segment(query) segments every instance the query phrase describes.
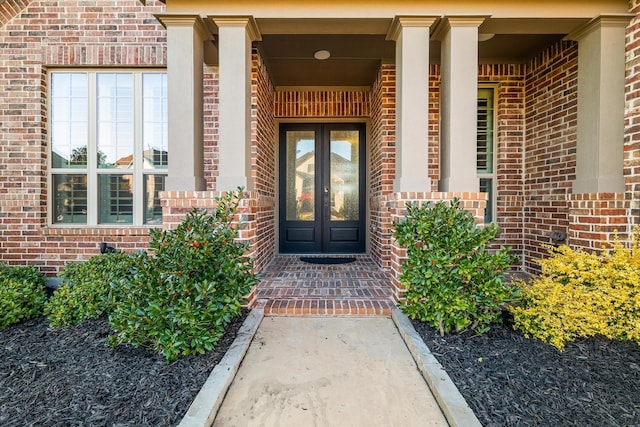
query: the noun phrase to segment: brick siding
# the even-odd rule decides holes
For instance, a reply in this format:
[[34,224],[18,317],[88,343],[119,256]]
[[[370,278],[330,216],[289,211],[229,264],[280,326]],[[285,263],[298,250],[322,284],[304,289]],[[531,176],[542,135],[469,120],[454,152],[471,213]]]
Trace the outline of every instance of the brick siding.
[[282,118],[296,118],[300,117],[307,118],[346,117],[369,117],[369,92],[357,90],[280,90],[275,93],[274,110],[275,116]]
[[[624,172],[627,197],[632,199],[636,204],[640,198],[640,16],[640,0],[631,0],[630,5],[630,12],[636,15],[631,21],[627,31],[627,41],[626,56],[627,62],[625,96],[626,96],[625,121],[624,162]],[[639,215],[636,209],[631,215],[637,219]],[[637,209],[635,205],[631,207]]]
[[525,98],[526,66],[519,64],[504,64],[492,65],[484,64],[479,67],[479,83],[494,85],[496,101],[495,142],[496,159],[495,170],[496,181],[495,190],[496,194],[494,207],[496,222],[500,229],[500,235],[496,245],[502,245],[511,247],[514,254],[521,257],[523,249],[522,233],[523,225],[523,210],[524,202],[522,193],[523,181],[523,146],[525,138],[525,119],[524,112]]
[[525,106],[526,128],[526,136],[524,146],[524,237],[524,260],[526,270],[537,270],[537,265],[534,260],[545,255],[547,251],[540,245],[556,243],[550,239],[553,231],[569,234],[569,200],[572,189],[572,183],[575,178],[577,126],[577,89],[578,51],[576,42],[560,41],[534,58],[528,65],[526,81],[526,102]]
[[219,78],[218,67],[210,66],[205,64],[203,70],[203,146],[204,168],[204,177],[206,184],[206,190],[213,191],[216,187],[216,181],[218,174],[218,123],[219,117],[218,113],[219,101]]
[[384,268],[390,268],[391,220],[388,209],[384,202],[385,197],[393,192],[393,185],[395,174],[395,66],[383,63],[371,91],[371,110],[369,150],[370,154],[369,174],[370,178],[369,188],[370,227],[370,252],[373,258]]
[[604,242],[612,242],[616,235],[622,240],[626,240],[630,234],[630,212],[632,205],[632,200],[623,193],[594,193],[592,194],[576,194],[571,196],[569,214],[569,240],[572,246],[588,250],[597,251],[608,247]]
[[251,168],[252,179],[257,197],[256,214],[256,228],[255,267],[259,271],[269,263],[274,257],[276,242],[275,228],[276,222],[276,134],[274,116],[274,103],[275,89],[269,77],[267,68],[260,55],[255,51],[253,57],[252,84],[252,139]]
[[[166,31],[153,15],[166,9],[160,1],[119,0],[86,2],[31,0],[5,0],[0,6],[0,261],[31,264],[52,275],[66,262],[85,259],[96,253],[101,240],[124,250],[144,249],[148,242],[148,227],[105,227],[73,228],[48,227],[48,161],[49,154],[47,96],[48,71],[56,67],[166,67]],[[497,103],[496,137],[497,163],[496,203],[497,222],[502,231],[499,243],[511,246],[523,259],[523,268],[536,271],[535,259],[545,255],[543,244],[553,243],[551,232],[562,231],[573,246],[599,250],[598,239],[610,236],[614,227],[624,234],[638,221],[640,190],[640,20],[636,17],[628,27],[624,156],[625,193],[571,194],[575,174],[577,126],[577,43],[560,40],[524,64],[479,65],[478,78],[481,83],[495,84]],[[372,256],[381,266],[397,271],[401,257],[391,238],[393,218],[401,216],[402,204],[410,200],[433,200],[453,196],[437,193],[439,176],[440,66],[430,65],[428,124],[428,169],[432,182],[431,192],[420,195],[394,194],[395,164],[395,66],[383,63],[371,90],[276,90],[270,80],[268,70],[258,51],[254,49],[252,70],[251,179],[253,185],[242,208],[248,222],[241,237],[250,241],[258,270],[274,257],[276,242],[276,120],[329,120],[333,118],[369,121],[369,248]],[[206,191],[189,193],[164,192],[165,226],[171,228],[193,205],[211,208],[218,171],[218,67],[204,65],[204,152]],[[481,207],[482,194],[467,196],[476,217]],[[640,14],[640,0],[629,1],[630,12]]]
[[47,228],[47,200],[48,196],[47,169],[49,150],[47,130],[47,70],[53,67],[82,66],[153,66],[162,67],[166,64],[165,31],[152,14],[164,11],[164,3],[148,0],[146,7],[137,0],[87,2],[65,1],[56,2],[36,0],[30,1],[6,0],[0,7],[0,261],[38,266],[44,273],[55,274],[65,262],[85,259],[97,253],[99,242],[104,241],[119,249],[132,250],[146,247],[148,241],[147,228]]

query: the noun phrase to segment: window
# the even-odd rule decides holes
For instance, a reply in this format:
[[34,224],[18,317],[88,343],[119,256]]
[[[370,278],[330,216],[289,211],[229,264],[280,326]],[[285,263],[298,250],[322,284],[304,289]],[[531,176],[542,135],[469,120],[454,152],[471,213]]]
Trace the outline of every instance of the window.
[[486,207],[484,222],[489,223],[494,220],[495,203],[494,196],[495,173],[494,162],[494,124],[495,120],[494,103],[494,88],[483,87],[478,89],[477,135],[477,172],[480,184],[480,191],[488,194],[487,209]]
[[162,212],[158,195],[164,188],[168,162],[167,133],[167,104],[166,73],[149,71],[122,72],[82,71],[54,71],[50,75],[51,195],[51,224],[121,225],[161,224]]

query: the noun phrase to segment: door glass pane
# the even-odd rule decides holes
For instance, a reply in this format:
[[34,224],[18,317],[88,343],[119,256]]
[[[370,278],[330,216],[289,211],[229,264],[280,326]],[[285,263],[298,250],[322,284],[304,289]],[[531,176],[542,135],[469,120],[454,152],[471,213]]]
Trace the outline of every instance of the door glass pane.
[[296,220],[313,221],[315,217],[315,131],[288,131],[286,137],[286,220]]
[[330,194],[331,204],[331,220],[336,221],[359,220],[359,131],[355,130],[349,130],[347,131],[330,131],[330,180],[331,190]]

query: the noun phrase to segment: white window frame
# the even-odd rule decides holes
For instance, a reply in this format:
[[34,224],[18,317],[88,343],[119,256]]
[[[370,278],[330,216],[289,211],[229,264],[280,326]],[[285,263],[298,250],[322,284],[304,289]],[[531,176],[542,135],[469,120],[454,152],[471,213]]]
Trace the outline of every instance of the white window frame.
[[[119,68],[99,69],[75,69],[55,68],[48,73],[48,95],[47,99],[48,115],[48,167],[47,222],[48,226],[59,228],[112,228],[157,227],[159,224],[144,224],[144,176],[149,175],[168,175],[168,168],[143,169],[143,74],[167,74],[167,69],[138,68],[134,69]],[[129,74],[133,75],[134,129],[134,164],[132,169],[106,168],[98,168],[97,163],[97,75],[102,73],[111,74],[116,73]],[[51,138],[52,112],[52,76],[57,73],[68,73],[86,74],[88,78],[88,123],[87,164],[86,168],[53,168],[52,162],[53,158],[52,153],[53,147]],[[99,223],[99,175],[133,175],[133,221],[129,223]],[[55,223],[53,219],[54,211],[54,176],[60,174],[87,174],[87,224],[71,223]]]
[[492,173],[483,173],[477,172],[478,179],[491,179],[491,199],[487,201],[491,204],[492,211],[491,212],[491,221],[488,223],[493,223],[496,221],[497,213],[497,147],[497,112],[498,90],[498,85],[494,84],[478,84],[478,96],[481,89],[491,89],[493,93],[493,101],[492,110],[493,114],[492,121],[493,127],[492,132],[491,145],[492,145],[491,149]]

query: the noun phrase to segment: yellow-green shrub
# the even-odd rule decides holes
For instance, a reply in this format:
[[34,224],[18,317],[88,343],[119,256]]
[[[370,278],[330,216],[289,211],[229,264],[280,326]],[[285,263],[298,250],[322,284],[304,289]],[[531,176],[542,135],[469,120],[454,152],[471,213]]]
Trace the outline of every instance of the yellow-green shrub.
[[529,283],[519,282],[522,291],[520,303],[511,309],[514,317],[514,327],[531,336],[550,343],[562,351],[566,343],[577,338],[600,335],[613,339],[640,342],[640,227],[636,229],[629,249],[617,237],[609,249],[598,254],[572,249],[566,245],[557,248],[547,247],[551,257],[538,261],[541,267],[541,275],[533,279]]

